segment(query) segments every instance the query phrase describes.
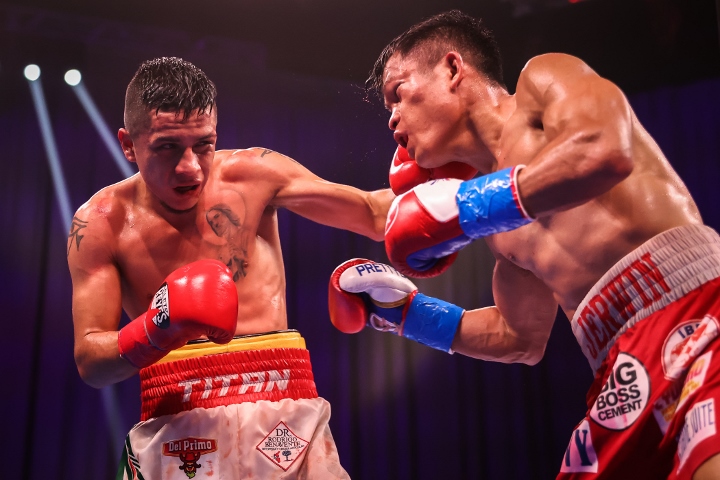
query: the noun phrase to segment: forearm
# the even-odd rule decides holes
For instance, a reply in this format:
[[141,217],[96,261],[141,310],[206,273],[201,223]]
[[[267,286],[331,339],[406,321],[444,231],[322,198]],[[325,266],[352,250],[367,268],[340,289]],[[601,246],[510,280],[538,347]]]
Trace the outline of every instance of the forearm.
[[517,332],[508,326],[497,307],[493,306],[465,312],[452,344],[452,351],[474,358],[504,363],[524,363],[530,365],[538,363],[543,356],[547,339],[531,331],[527,332]]
[[137,373],[137,369],[119,355],[118,344],[118,331],[109,331],[107,332],[95,332],[86,334],[83,338],[76,341],[75,350],[75,360],[81,378],[89,385],[96,388],[100,388],[126,379]]
[[374,191],[368,193],[368,204],[370,215],[372,228],[372,232],[366,236],[378,241],[384,240],[387,215],[391,204],[396,195],[389,189],[383,189]]
[[531,163],[519,172],[517,181],[519,194],[523,205],[531,216],[537,218],[581,205],[605,193],[632,173],[633,165],[628,147],[623,149],[619,142],[602,138],[611,134],[588,131],[557,139],[549,144],[535,157]]

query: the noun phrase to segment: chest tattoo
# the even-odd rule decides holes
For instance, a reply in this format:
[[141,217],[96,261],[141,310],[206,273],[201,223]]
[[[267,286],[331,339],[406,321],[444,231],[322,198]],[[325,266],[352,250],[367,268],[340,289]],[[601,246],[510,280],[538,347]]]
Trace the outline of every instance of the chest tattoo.
[[219,259],[226,264],[233,274],[233,279],[236,283],[242,276],[244,278],[247,274],[248,262],[248,254],[247,235],[240,216],[235,213],[229,205],[222,203],[217,203],[207,210],[205,216],[208,223],[215,235],[223,239],[227,242],[220,251]]

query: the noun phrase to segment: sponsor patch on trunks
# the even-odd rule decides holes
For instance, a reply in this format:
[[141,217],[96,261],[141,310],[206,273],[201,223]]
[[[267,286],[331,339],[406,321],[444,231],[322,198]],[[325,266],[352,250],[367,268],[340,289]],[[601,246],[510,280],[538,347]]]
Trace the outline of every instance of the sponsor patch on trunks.
[[302,454],[308,446],[308,442],[294,434],[287,426],[284,422],[280,422],[277,426],[266,435],[256,448],[267,458],[286,472]]
[[598,462],[596,453],[593,446],[589,422],[584,419],[573,432],[564,456],[560,471],[564,473],[585,472],[597,473],[598,469]]
[[702,320],[692,320],[681,323],[669,334],[664,343],[662,352],[662,366],[666,379],[676,379],[681,377],[698,354],[703,351],[708,344],[719,335],[718,320],[707,314]]
[[650,380],[647,371],[642,363],[634,357],[623,352],[618,355],[609,377],[592,407],[590,417],[601,426],[611,430],[624,430],[634,423],[647,406],[650,392]]
[[655,402],[653,406],[653,414],[657,422],[659,427],[663,434],[667,432],[669,425],[675,414],[679,397],[682,389],[682,381],[675,381],[663,392]]
[[704,384],[705,378],[712,359],[712,351],[709,351],[702,355],[695,360],[688,370],[678,404],[678,409],[683,405],[692,394]]
[[[199,473],[198,470],[204,468],[212,475],[213,465],[217,460],[214,455],[209,459],[207,455],[217,450],[217,440],[211,439],[189,437],[181,439],[169,441],[162,444],[162,453],[164,457],[177,457],[179,460],[173,460],[172,464],[185,474],[186,478],[193,478]],[[206,457],[203,463],[198,462],[204,454]],[[169,463],[164,460],[163,465]]]
[[714,399],[711,398],[705,401],[697,403],[689,410],[685,416],[685,422],[678,438],[678,451],[679,464],[678,471],[681,469],[694,448],[702,441],[716,434],[716,417],[714,407]]

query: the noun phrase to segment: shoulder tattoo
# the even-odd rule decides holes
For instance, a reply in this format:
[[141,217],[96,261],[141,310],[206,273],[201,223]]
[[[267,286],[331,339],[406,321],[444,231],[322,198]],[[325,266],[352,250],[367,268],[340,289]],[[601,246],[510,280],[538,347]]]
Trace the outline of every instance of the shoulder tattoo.
[[88,222],[78,218],[77,216],[74,216],[72,222],[69,235],[68,234],[67,254],[68,256],[74,240],[78,252],[79,251],[81,239],[85,237],[79,233],[88,226]]
[[295,163],[300,163],[290,157],[287,156],[278,152],[274,151],[270,149],[264,149],[262,153],[260,155],[261,158],[265,157],[266,155],[273,154],[279,155],[285,158],[294,162]]

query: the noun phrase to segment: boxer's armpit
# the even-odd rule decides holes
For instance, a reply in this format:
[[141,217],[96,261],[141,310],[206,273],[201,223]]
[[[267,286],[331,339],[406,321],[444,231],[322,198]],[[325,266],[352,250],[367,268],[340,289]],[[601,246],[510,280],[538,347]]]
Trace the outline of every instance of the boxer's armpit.
[[70,250],[74,242],[76,246],[77,251],[79,251],[81,241],[84,236],[80,234],[82,230],[88,226],[88,222],[79,218],[76,216],[74,216],[72,222],[69,235],[68,234],[67,254],[69,257]]

